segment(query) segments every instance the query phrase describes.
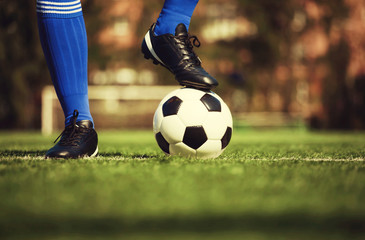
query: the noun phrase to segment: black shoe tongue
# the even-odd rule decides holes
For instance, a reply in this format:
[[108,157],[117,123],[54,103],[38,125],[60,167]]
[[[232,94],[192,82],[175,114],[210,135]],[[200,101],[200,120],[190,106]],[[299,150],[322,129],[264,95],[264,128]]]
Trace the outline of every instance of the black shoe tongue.
[[185,25],[186,24],[181,23],[179,24],[178,24],[175,30],[175,36],[187,36],[188,34],[187,29]]

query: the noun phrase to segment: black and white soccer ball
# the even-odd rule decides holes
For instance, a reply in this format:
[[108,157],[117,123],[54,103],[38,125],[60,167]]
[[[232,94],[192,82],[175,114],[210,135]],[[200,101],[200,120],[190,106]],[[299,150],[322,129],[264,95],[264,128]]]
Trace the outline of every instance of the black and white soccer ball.
[[162,150],[167,154],[201,158],[214,158],[219,156],[225,149],[229,143],[232,135],[232,118],[231,113],[228,107],[218,95],[211,91],[207,92],[191,88],[182,88],[173,91],[164,97],[157,108],[154,116],[153,125],[153,129],[157,143]]

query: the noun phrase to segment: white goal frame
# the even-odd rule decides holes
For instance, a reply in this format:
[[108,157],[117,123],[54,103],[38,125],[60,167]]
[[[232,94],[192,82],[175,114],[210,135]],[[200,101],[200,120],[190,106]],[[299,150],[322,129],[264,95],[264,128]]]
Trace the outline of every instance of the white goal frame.
[[[88,91],[89,99],[92,100],[160,100],[171,91],[181,88],[181,86],[173,85],[175,86],[159,86],[153,85],[155,86],[89,86]],[[53,86],[49,85],[44,87],[42,91],[42,96],[41,131],[43,135],[49,135],[53,133],[54,129],[53,123],[54,117],[54,103],[59,104],[57,100],[57,96]]]

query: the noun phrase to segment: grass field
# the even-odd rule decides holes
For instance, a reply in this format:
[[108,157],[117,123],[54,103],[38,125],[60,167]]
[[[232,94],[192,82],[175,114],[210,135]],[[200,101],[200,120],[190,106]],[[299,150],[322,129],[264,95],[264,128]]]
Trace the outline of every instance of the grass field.
[[242,129],[234,131],[232,141],[223,155],[216,159],[204,160],[165,156],[158,148],[150,131],[99,132],[100,157],[92,159],[66,160],[44,160],[43,155],[56,136],[43,137],[38,133],[0,133],[0,239],[211,239],[365,239],[365,133],[315,133],[298,130],[255,131]]

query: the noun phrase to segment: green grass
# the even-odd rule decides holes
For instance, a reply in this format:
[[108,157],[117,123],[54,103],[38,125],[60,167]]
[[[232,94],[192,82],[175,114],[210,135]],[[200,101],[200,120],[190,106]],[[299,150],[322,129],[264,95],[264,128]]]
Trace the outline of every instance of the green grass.
[[259,131],[235,130],[231,143],[220,158],[204,160],[165,156],[158,148],[151,131],[100,132],[100,156],[93,159],[63,160],[45,160],[42,155],[50,147],[55,136],[43,137],[38,133],[0,132],[0,239],[234,239],[365,239],[365,133],[313,133],[295,130]]

